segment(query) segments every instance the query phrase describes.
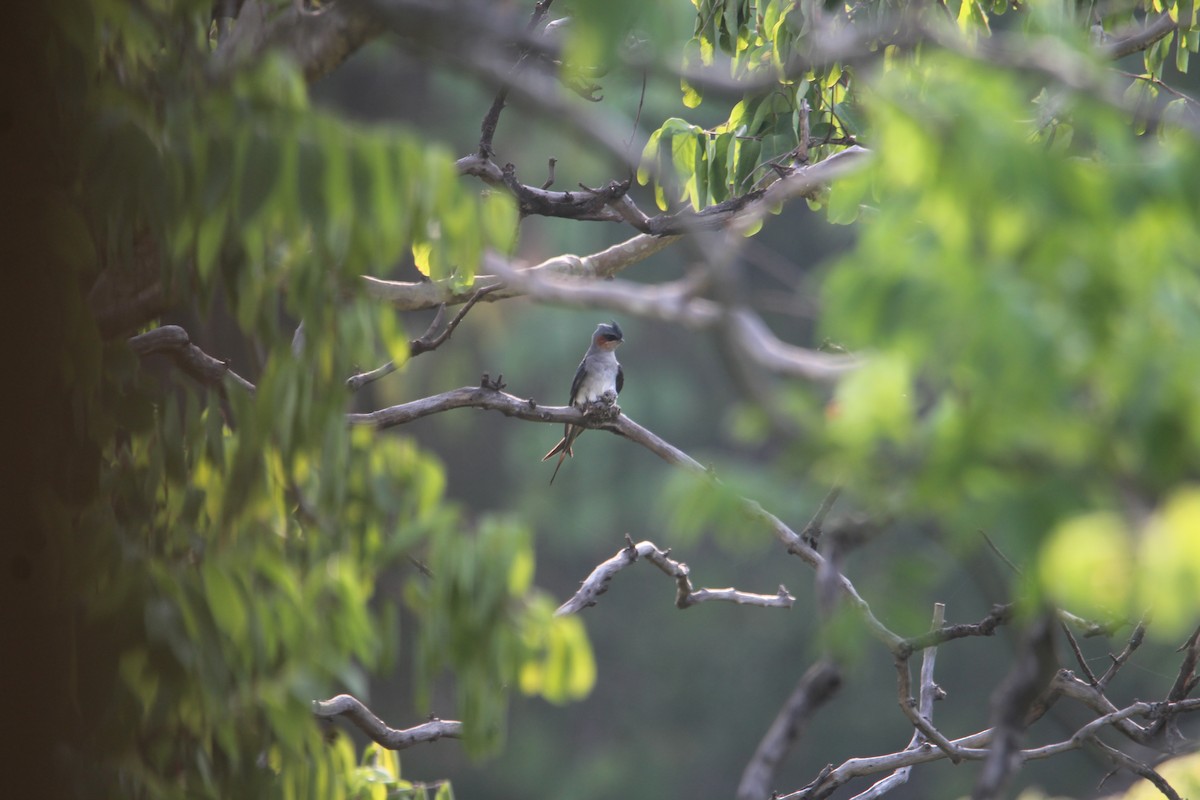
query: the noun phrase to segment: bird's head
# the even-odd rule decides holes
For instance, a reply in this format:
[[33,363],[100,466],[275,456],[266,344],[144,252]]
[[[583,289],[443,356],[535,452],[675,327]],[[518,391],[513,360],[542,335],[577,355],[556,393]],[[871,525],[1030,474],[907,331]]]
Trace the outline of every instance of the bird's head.
[[623,334],[618,324],[614,321],[607,323],[600,323],[597,327],[593,335],[593,342],[596,347],[606,350],[614,350],[624,341]]

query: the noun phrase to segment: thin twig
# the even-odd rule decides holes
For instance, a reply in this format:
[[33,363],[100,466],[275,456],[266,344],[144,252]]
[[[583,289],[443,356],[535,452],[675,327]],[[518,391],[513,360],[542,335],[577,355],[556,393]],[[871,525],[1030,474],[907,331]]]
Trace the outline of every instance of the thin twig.
[[[433,319],[422,336],[409,341],[409,354],[410,358],[435,350],[448,340],[461,321],[478,301],[487,295],[505,288],[503,283],[495,283],[480,288],[473,292],[469,299],[439,334],[435,336],[434,333],[440,325],[445,313],[446,304],[440,305]],[[398,367],[394,361],[389,361],[379,367],[367,372],[360,372],[347,379],[346,384],[350,390],[355,391],[368,384],[395,372]]]
[[1112,762],[1148,780],[1166,797],[1170,800],[1183,800],[1180,796],[1161,774],[1149,766],[1120,751],[1101,741],[1098,737],[1094,735],[1088,738],[1087,746],[1100,753]]
[[1014,564],[999,548],[984,531],[980,530],[979,533],[993,552],[996,555],[1011,569],[1013,573],[1019,576],[1022,575],[1021,569]]
[[1148,619],[1144,616],[1135,627],[1121,653],[1116,656],[1109,655],[1112,662],[1108,668],[1095,684],[1097,688],[1103,691],[1140,645],[1143,641]]
[[1066,623],[1060,620],[1059,624],[1062,631],[1063,631],[1080,667],[1092,685],[1098,685],[1098,680],[1090,668],[1074,635]]
[[841,494],[842,486],[834,484],[830,489],[814,514],[801,532],[801,537],[811,545],[815,547],[820,538],[822,531],[822,526],[826,517]]

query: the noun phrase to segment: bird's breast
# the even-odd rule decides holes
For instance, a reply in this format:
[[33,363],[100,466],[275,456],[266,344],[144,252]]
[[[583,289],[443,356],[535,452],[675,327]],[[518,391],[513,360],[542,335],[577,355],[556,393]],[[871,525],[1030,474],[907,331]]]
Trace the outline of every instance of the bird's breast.
[[616,378],[618,367],[614,359],[611,363],[602,362],[594,365],[589,365],[576,395],[573,399],[573,404],[580,405],[597,402],[606,392],[616,393]]

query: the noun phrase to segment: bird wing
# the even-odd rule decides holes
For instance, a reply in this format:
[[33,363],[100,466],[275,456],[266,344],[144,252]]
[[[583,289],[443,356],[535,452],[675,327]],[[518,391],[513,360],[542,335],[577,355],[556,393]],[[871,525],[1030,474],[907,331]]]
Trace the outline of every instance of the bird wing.
[[618,394],[622,391],[624,380],[623,369],[618,363],[618,367],[616,376],[615,387]]
[[576,405],[577,396],[583,383],[586,372],[585,366],[586,360],[586,356],[580,363],[573,379],[570,391],[569,404]]

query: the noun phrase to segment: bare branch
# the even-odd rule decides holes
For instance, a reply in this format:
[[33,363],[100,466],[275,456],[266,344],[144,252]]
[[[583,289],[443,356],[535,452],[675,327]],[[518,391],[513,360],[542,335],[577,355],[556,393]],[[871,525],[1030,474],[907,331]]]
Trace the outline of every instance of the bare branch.
[[1022,641],[1022,645],[1009,672],[993,694],[992,701],[993,739],[972,794],[972,800],[988,800],[999,796],[1014,770],[1022,761],[1019,744],[1025,726],[1028,712],[1055,675],[1052,614],[1046,612],[1034,620]]
[[1170,14],[1164,11],[1148,24],[1141,28],[1109,42],[1099,49],[1104,58],[1115,60],[1146,49],[1169,34],[1178,27],[1178,22],[1172,19]]
[[897,674],[897,691],[898,703],[902,711],[919,733],[945,753],[953,763],[959,763],[963,756],[954,745],[932,725],[931,721],[919,713],[911,692],[911,679],[907,657],[897,656],[894,661]]
[[1064,621],[1060,621],[1059,625],[1067,639],[1069,645],[1082,671],[1092,685],[1097,685],[1098,681],[1087,662],[1073,633],[1068,625]]
[[129,348],[141,358],[158,353],[167,356],[183,371],[198,382],[212,386],[222,386],[227,378],[240,388],[253,394],[256,387],[231,369],[228,361],[223,361],[208,355],[191,342],[186,330],[179,326],[166,325],[128,339]]
[[[945,752],[927,744],[913,750],[906,749],[889,755],[848,759],[836,768],[824,770],[817,780],[800,790],[778,797],[777,800],[811,800],[827,797],[839,787],[853,779],[947,758]],[[1118,727],[1135,716],[1148,716],[1153,717],[1200,711],[1200,699],[1195,698],[1173,703],[1151,703],[1139,702],[1096,718],[1082,727],[1068,739],[1041,747],[1016,751],[1012,756],[1020,762],[1049,758],[1085,746],[1105,727]],[[984,760],[991,751],[988,746],[994,736],[991,728],[950,741],[951,746],[967,760]]]
[[[564,254],[520,270],[523,274],[536,276],[545,274],[581,278],[608,278],[656,253],[677,241],[679,237],[659,237],[639,235],[599,252],[584,256]],[[368,294],[389,303],[399,311],[408,311],[436,308],[441,305],[455,305],[469,301],[476,291],[502,283],[495,275],[477,275],[473,287],[459,287],[449,280],[413,282],[389,281],[363,275]],[[524,293],[511,287],[498,287],[480,299],[487,302],[519,296]],[[509,269],[514,271],[518,268],[510,265]]]
[[1135,627],[1128,641],[1120,654],[1116,656],[1110,656],[1112,662],[1106,671],[1096,682],[1097,688],[1103,691],[1107,685],[1128,660],[1136,649],[1142,644],[1146,628],[1146,619],[1144,616]]
[[919,636],[905,640],[904,645],[912,651],[915,651],[956,639],[975,636],[990,636],[994,634],[995,629],[1011,620],[1014,610],[1012,604],[994,605],[986,617],[977,623],[948,625]]
[[[483,297],[502,288],[504,284],[495,284],[476,290],[455,316],[442,330],[440,334],[435,334],[442,321],[445,311],[445,304],[439,306],[437,313],[424,333],[420,337],[409,341],[409,354],[410,358],[435,350],[448,340],[459,324],[475,304]],[[357,374],[347,379],[346,386],[354,392],[365,385],[388,375],[398,368],[393,360],[375,369]]]
[[351,695],[342,694],[325,701],[313,701],[313,714],[320,718],[331,718],[343,715],[374,741],[389,750],[402,750],[424,742],[432,742],[442,738],[461,738],[463,734],[463,724],[457,721],[433,719],[423,724],[408,729],[395,729],[388,726],[363,704]]
[[364,372],[357,373],[346,380],[346,387],[352,391],[356,391],[366,385],[389,375],[397,370],[397,364],[393,361],[389,361],[384,364],[374,369]]
[[724,327],[738,355],[774,373],[819,382],[833,381],[857,367],[862,362],[858,357],[821,352],[781,342],[757,315],[745,308],[728,309],[717,301],[694,296],[698,287],[690,280],[654,286],[613,279],[602,283],[562,279],[532,274],[529,270],[514,270],[499,262],[493,262],[494,267],[511,287],[526,295],[544,302],[578,307],[601,308],[672,323],[699,330]]
[[1101,754],[1117,766],[1122,767],[1150,781],[1163,795],[1171,800],[1183,800],[1180,796],[1163,777],[1160,773],[1149,766],[1106,744],[1094,735],[1089,737],[1088,747]]
[[[1099,688],[1077,678],[1069,670],[1060,670],[1056,675],[1051,685],[1051,690],[1081,703],[1097,714],[1104,715],[1115,713],[1118,709],[1104,694]],[[1152,744],[1148,729],[1127,719],[1116,720],[1114,728],[1132,741],[1148,746]]]
[[[481,156],[489,157],[493,154],[492,143],[500,115],[505,105],[509,90],[507,85],[502,85],[493,101],[492,105],[481,123],[481,137],[478,148]],[[540,0],[536,4],[527,25],[527,30],[532,32],[545,17],[553,0]],[[515,75],[529,55],[528,49],[523,49],[512,68],[512,74]]]
[[[937,650],[935,646],[924,649],[920,674],[920,680],[918,712],[927,719],[932,720],[934,701],[944,698],[945,692],[934,682],[934,673],[936,664]],[[943,626],[945,617],[945,603],[935,603],[931,625],[931,630],[939,630]]]
[[795,600],[782,585],[776,595],[753,594],[729,588],[723,589],[694,589],[690,580],[690,571],[687,565],[669,558],[668,551],[661,550],[650,541],[643,541],[636,544],[626,535],[626,547],[596,567],[584,581],[579,590],[556,610],[556,616],[577,613],[585,608],[595,605],[598,597],[607,591],[609,584],[617,572],[634,563],[639,557],[644,558],[675,579],[677,587],[676,606],[682,610],[705,601],[720,600],[739,604],[790,609]]
[[841,494],[842,489],[841,485],[834,485],[825,496],[817,510],[801,532],[801,536],[806,542],[815,547],[821,536],[824,520]]
[[736,796],[740,800],[760,800],[769,796],[779,765],[788,752],[802,736],[810,718],[837,690],[841,683],[840,669],[831,661],[821,660],[807,670],[767,731],[744,771],[738,786]]
[[[535,422],[564,423],[613,432],[643,446],[664,460],[700,475],[712,476],[702,464],[623,414],[613,416],[589,414],[571,406],[539,406],[533,399],[525,400],[495,389],[486,379],[480,387],[464,387],[407,403],[366,413],[346,415],[350,424],[373,425],[381,429],[404,424],[423,417],[457,408],[472,407],[498,411],[504,415]],[[820,569],[826,560],[784,522],[752,500],[743,497],[740,504],[748,516],[766,525],[789,553],[798,556],[815,569]],[[838,572],[834,577],[844,596],[870,632],[894,653],[905,651],[906,641],[886,627],[874,614],[848,578]]]
[[[920,675],[918,710],[919,715],[932,723],[933,703],[945,696],[945,692],[934,682],[934,673],[936,662],[937,646],[930,646],[924,650]],[[907,782],[911,773],[911,766],[905,766],[894,771],[887,777],[875,783],[867,790],[855,796],[852,800],[874,800],[896,787]],[[940,631],[944,624],[945,608],[944,603],[935,603],[931,627],[931,631]],[[920,731],[914,731],[906,750],[913,750],[922,746],[924,738]]]
[[[1168,702],[1180,701],[1187,697],[1200,683],[1200,676],[1196,673],[1197,666],[1200,662],[1200,628],[1197,628],[1179,649],[1184,655],[1175,681],[1167,697]],[[1172,722],[1171,716],[1165,715],[1154,723],[1149,732],[1151,736],[1159,735],[1168,730]]]
[[436,395],[370,412],[347,414],[349,424],[370,425],[383,429],[408,423],[420,418],[454,409],[471,407],[498,411],[504,415],[534,422],[567,423],[586,428],[608,430],[641,445],[668,462],[684,466],[695,471],[704,472],[705,468],[685,453],[625,416],[616,405],[611,415],[581,410],[572,406],[541,406],[531,399],[526,400],[485,385],[474,387],[463,387]]
[[856,145],[834,154],[820,162],[779,169],[780,177],[767,188],[759,188],[698,211],[689,208],[676,212],[646,216],[627,195],[629,181],[612,181],[602,188],[579,192],[554,191],[517,182],[513,165],[500,166],[482,153],[465,156],[456,162],[459,174],[476,177],[489,185],[509,191],[517,201],[522,215],[537,215],[589,221],[625,222],[641,232],[658,236],[676,236],[700,230],[716,230],[728,227],[740,234],[762,219],[772,208],[799,197],[812,195],[832,181],[861,168],[868,160],[870,151]]

